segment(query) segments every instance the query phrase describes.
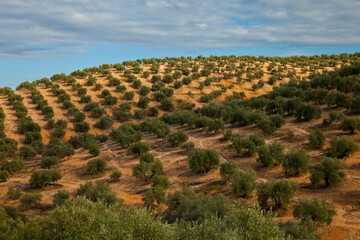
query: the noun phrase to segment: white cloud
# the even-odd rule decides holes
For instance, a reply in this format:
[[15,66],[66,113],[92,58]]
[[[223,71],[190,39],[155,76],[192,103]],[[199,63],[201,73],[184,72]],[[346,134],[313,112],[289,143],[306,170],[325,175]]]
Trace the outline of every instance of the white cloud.
[[[214,0],[200,1],[184,0],[180,1],[170,0],[144,0],[122,1],[100,0],[96,1],[84,0],[57,0],[13,0],[0,2],[0,38],[3,43],[0,49],[0,55],[10,57],[24,57],[38,52],[39,56],[49,57],[52,53],[56,55],[63,51],[68,52],[78,48],[82,49],[91,44],[107,44],[130,45],[149,47],[181,48],[185,50],[256,45],[262,46],[271,43],[304,44],[324,45],[329,44],[360,44],[360,29],[357,25],[360,21],[360,2],[352,0],[333,0],[305,1],[275,0],[244,1],[231,0],[219,2]],[[43,46],[29,51],[25,51],[27,45]]]

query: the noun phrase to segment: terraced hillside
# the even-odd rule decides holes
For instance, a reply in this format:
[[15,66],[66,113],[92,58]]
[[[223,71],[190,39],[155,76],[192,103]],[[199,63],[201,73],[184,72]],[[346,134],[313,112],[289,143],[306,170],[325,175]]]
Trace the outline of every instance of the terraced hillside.
[[[149,206],[156,210],[167,209],[170,216],[171,207],[165,196],[186,188],[205,195],[213,196],[220,193],[232,200],[244,199],[250,205],[260,204],[263,209],[273,208],[281,222],[293,219],[293,207],[306,198],[325,199],[336,211],[329,226],[319,224],[318,233],[325,239],[337,239],[342,236],[350,238],[360,235],[360,156],[357,150],[360,139],[358,132],[360,128],[360,74],[359,53],[338,55],[303,57],[265,57],[233,56],[185,58],[144,59],[78,70],[68,75],[60,74],[32,82],[24,82],[14,91],[9,88],[0,88],[1,143],[0,204],[14,206],[27,215],[46,214],[54,207],[54,198],[59,192],[74,199],[85,193],[80,189],[92,182],[106,180],[102,184],[108,185],[118,199],[122,199],[125,205]],[[24,196],[41,193],[41,206],[24,204]],[[9,190],[18,193],[19,197],[9,197]],[[282,199],[282,192],[289,194]]]

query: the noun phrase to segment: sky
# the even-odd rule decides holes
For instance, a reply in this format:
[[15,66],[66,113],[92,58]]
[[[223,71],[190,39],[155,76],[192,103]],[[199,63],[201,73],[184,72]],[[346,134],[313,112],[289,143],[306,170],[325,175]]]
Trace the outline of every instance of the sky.
[[156,57],[227,55],[282,56],[349,53],[360,52],[360,0],[302,0],[298,1],[286,0],[177,0],[50,0],[0,0],[0,87],[7,86],[14,88],[22,82],[31,81],[63,72],[68,74],[75,70],[107,63],[116,63],[128,60]]

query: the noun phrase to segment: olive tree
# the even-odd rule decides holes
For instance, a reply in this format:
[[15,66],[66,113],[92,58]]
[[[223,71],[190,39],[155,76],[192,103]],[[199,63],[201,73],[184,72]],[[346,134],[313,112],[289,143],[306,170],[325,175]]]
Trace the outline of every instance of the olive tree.
[[219,165],[219,157],[217,151],[214,149],[202,149],[200,150],[194,150],[189,153],[188,156],[189,167],[195,172],[199,172],[206,173],[212,168]]

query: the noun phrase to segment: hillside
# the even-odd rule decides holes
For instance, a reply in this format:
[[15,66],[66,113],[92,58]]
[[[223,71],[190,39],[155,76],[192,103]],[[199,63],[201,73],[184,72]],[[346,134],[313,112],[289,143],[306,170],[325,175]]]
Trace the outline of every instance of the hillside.
[[[293,206],[302,198],[320,198],[334,204],[336,211],[330,226],[322,225],[317,230],[323,239],[353,239],[360,234],[360,153],[354,150],[340,157],[333,148],[333,140],[347,135],[357,145],[360,141],[359,95],[360,89],[359,54],[304,57],[266,57],[232,56],[185,58],[145,59],[78,70],[70,74],[56,74],[52,78],[23,83],[14,91],[8,88],[0,88],[0,99],[2,131],[1,154],[1,173],[6,170],[6,164],[17,156],[24,159],[24,166],[16,170],[0,184],[0,205],[14,206],[27,216],[46,215],[53,209],[53,197],[60,189],[70,192],[70,198],[76,198],[79,187],[89,181],[106,180],[118,199],[122,199],[127,209],[133,204],[141,208],[149,192],[154,190],[155,171],[150,170],[156,161],[150,160],[137,178],[133,172],[140,164],[138,153],[148,151],[142,149],[128,150],[139,141],[149,145],[149,152],[162,163],[163,171],[159,175],[168,177],[169,186],[163,189],[167,195],[186,187],[198,193],[211,196],[221,193],[231,200],[243,199],[242,194],[234,194],[232,187],[233,179],[225,181],[220,173],[220,165],[226,162],[234,162],[240,170],[254,169],[257,184],[284,179],[297,183],[297,190],[288,205],[278,209],[273,205],[278,220],[284,222],[293,218]],[[302,172],[292,175],[284,169],[282,162],[266,168],[258,159],[258,151],[264,145],[269,146],[274,143],[280,143],[284,148],[284,159],[290,158],[292,151],[304,149],[309,157],[308,167]],[[329,153],[334,159],[339,158],[347,177],[337,184],[327,187],[325,179],[317,185],[312,182],[309,167],[320,163]],[[190,149],[183,147],[186,143],[193,142],[195,150],[214,149],[218,152],[219,162],[205,171],[193,171],[189,166]],[[39,188],[33,187],[28,183],[34,172],[42,170],[40,163],[45,157],[57,157],[56,161],[48,166],[60,170],[62,177]],[[9,187],[17,187],[23,194],[34,192],[42,194],[41,207],[24,209],[19,199],[10,200],[7,195]],[[309,144],[309,135],[316,130],[321,130],[325,138],[323,144],[316,148]],[[106,162],[105,168],[89,174],[87,167],[88,161],[101,158]],[[258,203],[257,190],[253,190],[245,199],[251,205]],[[186,133],[185,141],[170,142],[171,133]],[[167,209],[168,205],[154,197],[153,201],[155,209]],[[121,171],[122,175],[119,180],[110,180],[115,169]],[[260,138],[259,143],[250,139],[255,134]],[[90,152],[98,147],[99,154]],[[54,148],[58,144],[63,144],[64,148]],[[224,134],[232,135],[225,139]]]

